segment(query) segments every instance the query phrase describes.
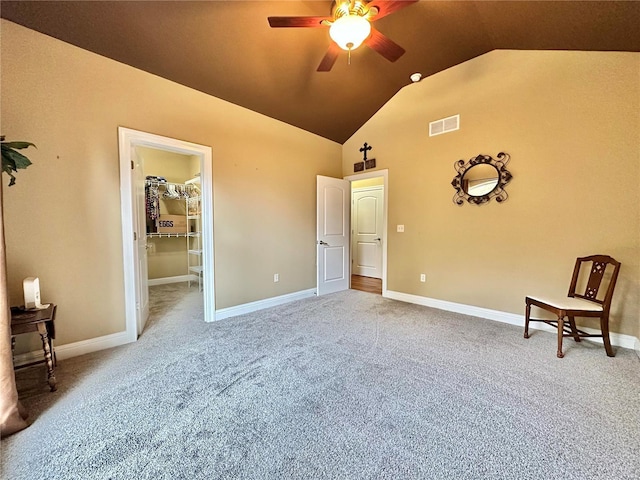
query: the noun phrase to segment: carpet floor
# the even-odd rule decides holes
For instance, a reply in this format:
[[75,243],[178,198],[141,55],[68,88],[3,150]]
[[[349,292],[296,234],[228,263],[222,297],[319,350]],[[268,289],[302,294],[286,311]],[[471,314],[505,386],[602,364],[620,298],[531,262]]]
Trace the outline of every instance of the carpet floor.
[[30,427],[2,441],[2,478],[13,479],[451,479],[640,479],[640,361],[634,351],[616,348],[616,358],[608,358],[600,344],[567,340],[564,359],[555,358],[555,335],[535,330],[529,340],[523,339],[522,328],[386,299],[380,296],[352,290],[299,301],[209,324],[203,323],[202,300],[184,287],[152,287],[153,310],[148,325],[137,343],[58,362],[58,391],[49,394],[42,367],[17,372],[21,399],[30,412]]

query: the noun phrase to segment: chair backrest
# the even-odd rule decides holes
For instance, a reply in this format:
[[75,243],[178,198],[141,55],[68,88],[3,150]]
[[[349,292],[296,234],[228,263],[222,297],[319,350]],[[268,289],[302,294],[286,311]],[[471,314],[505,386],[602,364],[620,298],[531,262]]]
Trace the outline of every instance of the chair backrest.
[[[603,255],[594,255],[586,257],[581,257],[577,258],[569,290],[568,296],[580,298],[598,303],[602,305],[605,312],[608,312],[611,302],[621,263],[609,256]],[[584,293],[575,292],[580,278],[581,280],[580,272],[583,267],[587,267],[590,269],[588,277],[584,285]],[[606,270],[609,265],[613,266],[611,275],[609,279],[604,298],[598,298],[600,289],[603,284],[603,280]]]

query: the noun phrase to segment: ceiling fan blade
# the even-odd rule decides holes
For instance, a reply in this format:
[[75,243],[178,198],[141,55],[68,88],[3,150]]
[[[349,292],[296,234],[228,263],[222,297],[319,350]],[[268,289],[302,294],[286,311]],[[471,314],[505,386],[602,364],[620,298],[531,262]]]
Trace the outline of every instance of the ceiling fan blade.
[[375,0],[366,5],[368,9],[374,8],[378,9],[378,13],[372,17],[371,21],[375,21],[410,5],[417,3],[418,0]]
[[374,28],[372,28],[370,37],[364,41],[365,44],[390,61],[394,62],[400,58],[405,53],[404,49],[386,36]]
[[269,25],[273,28],[300,27],[321,27],[326,26],[321,22],[325,20],[332,21],[333,17],[268,17]]
[[331,70],[336,61],[341,50],[339,46],[333,42],[331,42],[330,46],[317,69],[318,72],[327,72]]

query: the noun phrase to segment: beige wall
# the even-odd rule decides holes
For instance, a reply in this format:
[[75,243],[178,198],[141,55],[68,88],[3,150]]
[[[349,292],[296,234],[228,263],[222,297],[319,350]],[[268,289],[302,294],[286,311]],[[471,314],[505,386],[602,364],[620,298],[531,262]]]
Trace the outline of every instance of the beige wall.
[[191,156],[190,157],[189,178],[199,177],[200,175],[200,160],[198,156],[193,155]]
[[[352,174],[352,165],[360,158],[359,146],[368,141],[379,168],[389,168],[388,289],[396,291],[523,315],[525,294],[565,294],[576,257],[596,253],[610,254],[623,263],[614,299],[611,330],[640,337],[640,53],[495,51],[405,87],[343,146],[343,174]],[[454,160],[467,160],[480,153],[494,155],[503,150],[512,155],[508,168],[514,177],[507,189],[510,198],[502,204],[455,206],[453,196]],[[428,122],[460,113],[461,130],[429,138]],[[405,233],[396,233],[396,224],[405,224]],[[427,283],[419,283],[419,273],[427,273]]]
[[360,180],[358,180],[351,182],[351,188],[353,189],[370,187],[383,185],[384,181],[383,177],[374,177],[376,178],[371,178]]
[[[59,306],[56,329],[58,346],[125,330],[117,127],[122,126],[212,146],[215,230],[216,306],[222,308],[315,287],[315,175],[341,176],[341,145],[202,93],[77,48],[3,20],[1,26],[1,109],[2,131],[10,140],[28,140],[39,148],[28,152],[34,166],[20,173],[17,186],[4,190],[10,296],[13,303],[20,303],[22,278],[33,275],[40,276],[43,301],[55,301]],[[272,283],[275,272],[280,274],[280,283]]]
[[150,238],[147,243],[152,245],[148,252],[148,277],[150,280],[155,279],[187,275],[188,271],[187,266],[187,247],[185,237],[174,237],[172,238]]
[[144,175],[163,176],[168,182],[179,183],[183,183],[193,176],[192,172],[194,168],[193,162],[194,156],[180,154],[178,153],[151,148],[137,146],[136,151],[143,161],[143,167]]

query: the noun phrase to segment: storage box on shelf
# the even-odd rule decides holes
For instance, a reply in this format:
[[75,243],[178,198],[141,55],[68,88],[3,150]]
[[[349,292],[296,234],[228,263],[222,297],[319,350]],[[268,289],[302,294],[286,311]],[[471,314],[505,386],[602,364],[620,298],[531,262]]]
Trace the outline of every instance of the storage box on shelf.
[[[185,205],[184,201],[187,196],[187,188],[185,184],[167,182],[163,177],[147,176],[145,187],[145,197],[147,212],[147,237],[185,237],[188,232]],[[150,216],[150,209],[155,214]]]
[[180,233],[187,234],[187,216],[181,215],[176,215],[160,214],[158,221],[158,226],[157,233]]

